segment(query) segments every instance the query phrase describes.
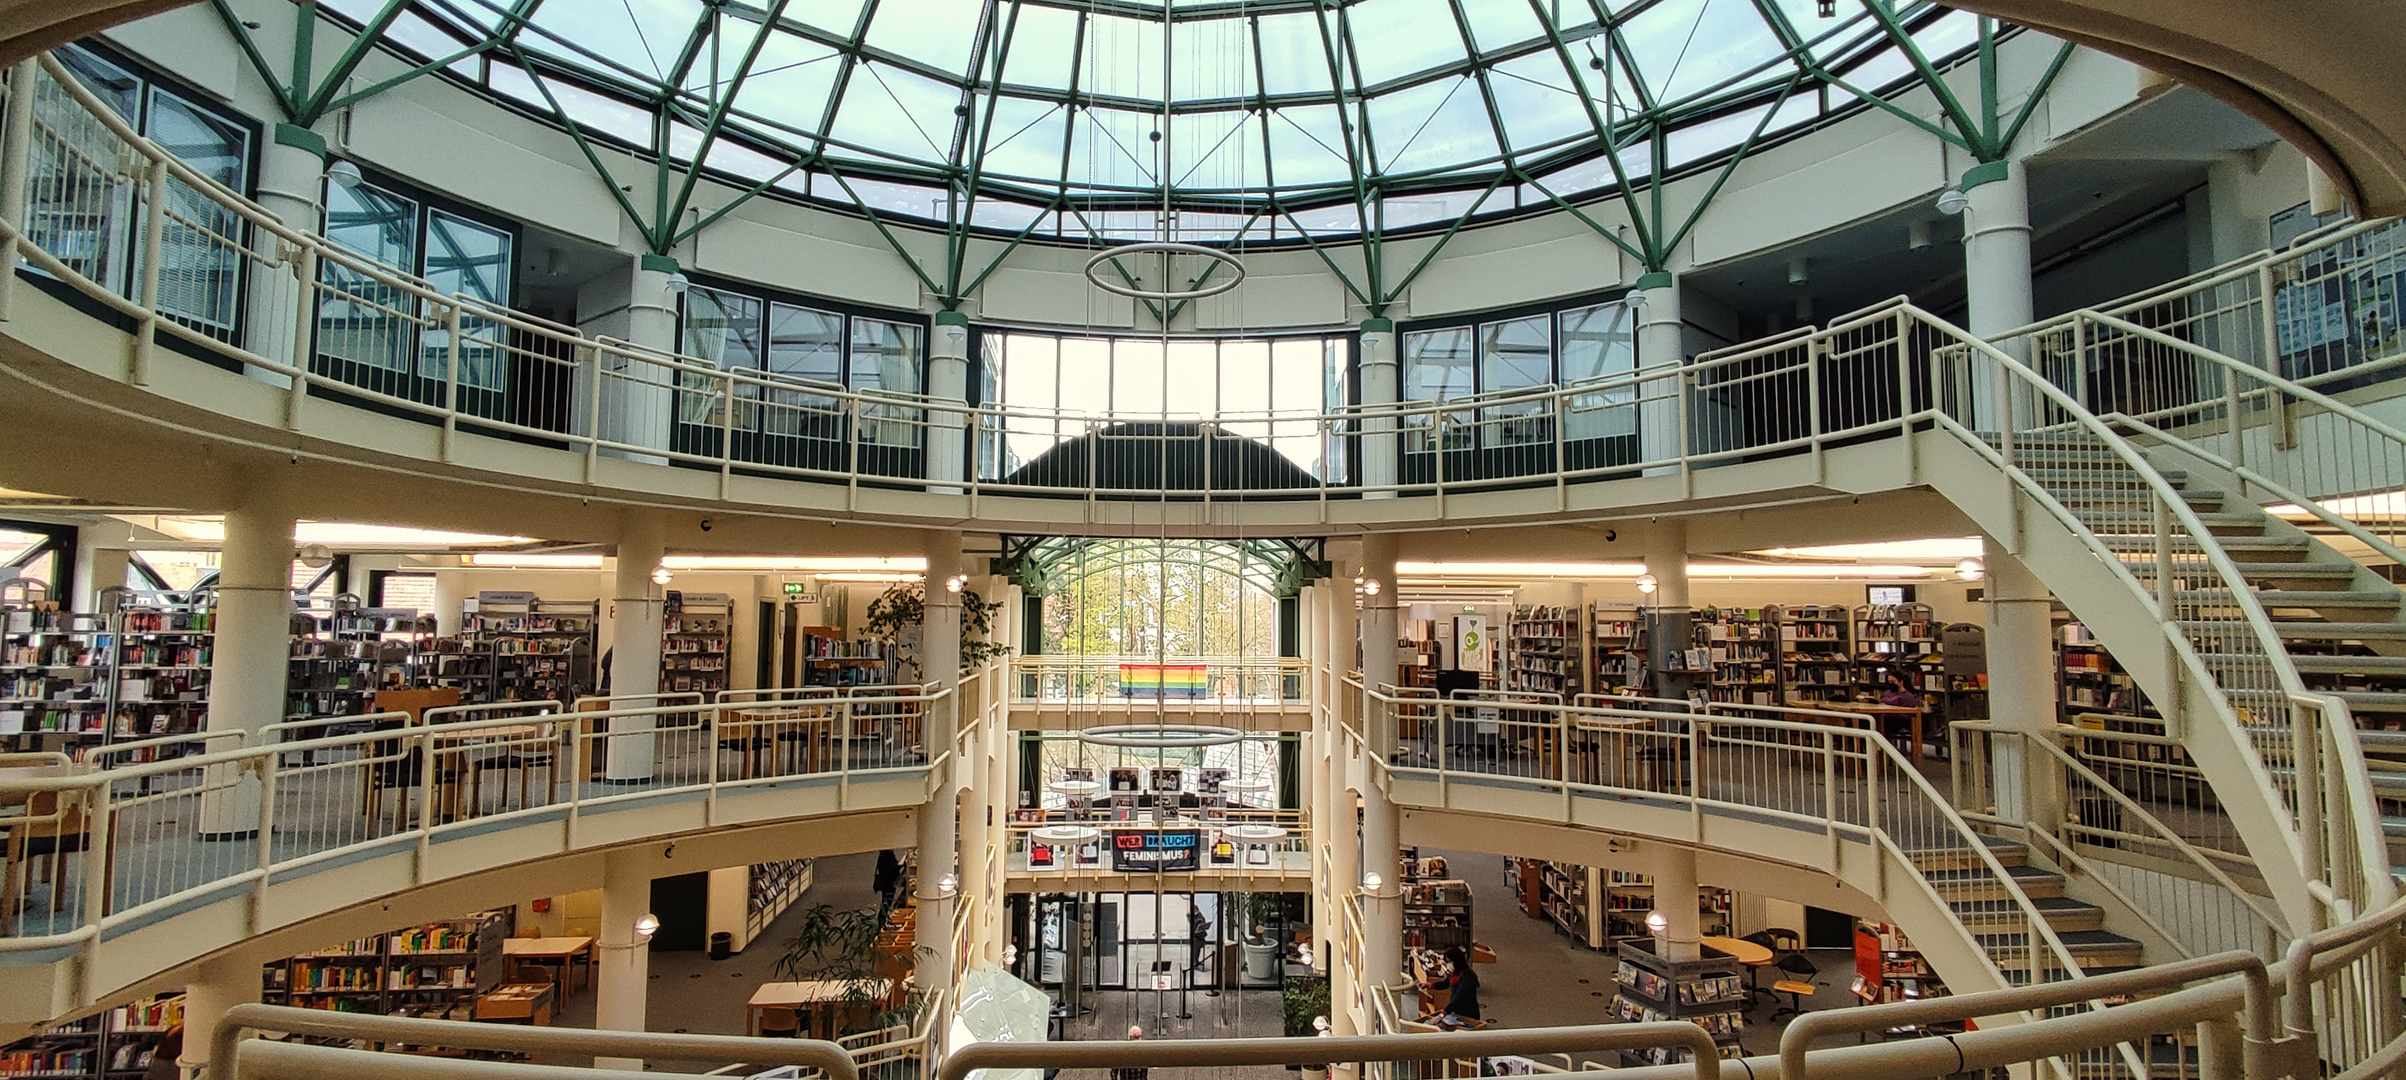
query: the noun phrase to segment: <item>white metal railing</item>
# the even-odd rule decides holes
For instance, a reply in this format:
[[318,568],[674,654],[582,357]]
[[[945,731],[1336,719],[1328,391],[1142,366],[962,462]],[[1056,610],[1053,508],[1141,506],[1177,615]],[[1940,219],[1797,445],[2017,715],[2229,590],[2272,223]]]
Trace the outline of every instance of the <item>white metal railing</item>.
[[271,884],[379,852],[407,851],[453,835],[513,823],[563,821],[573,842],[581,817],[669,794],[694,794],[709,802],[806,778],[832,782],[839,805],[851,805],[853,785],[925,775],[931,765],[920,730],[926,711],[950,701],[952,690],[815,701],[802,716],[745,703],[700,703],[476,718],[298,740],[211,735],[208,753],[106,769],[54,764],[0,774],[0,802],[28,808],[9,827],[52,839],[49,874],[16,873],[0,903],[0,952],[96,949],[102,938],[196,902],[250,895],[262,903]]
[[[1150,808],[1140,809],[1138,819],[1114,821],[1108,811],[1049,811],[1043,820],[1012,821],[1006,828],[1005,867],[1009,872],[1090,875],[1131,872],[1118,870],[1112,853],[1122,835],[1152,835],[1164,832],[1194,833],[1198,844],[1196,862],[1198,871],[1246,875],[1306,875],[1312,868],[1307,816],[1301,810],[1230,806],[1216,816],[1198,807],[1157,815]],[[1265,840],[1228,835],[1227,829],[1245,825],[1278,827],[1283,834]],[[1040,863],[1030,857],[1036,847],[1048,848],[1048,857]],[[1215,848],[1220,842],[1229,845],[1224,855]]]
[[[2003,902],[1982,911],[1977,928],[1958,922],[1960,954],[1976,958],[1992,985],[2005,986],[2017,975],[2035,983],[2074,981],[2085,977],[2070,950],[1993,851],[1902,753],[1852,715],[1781,709],[1784,718],[1592,708],[1544,703],[1402,697],[1382,686],[1364,696],[1376,712],[1369,727],[1394,732],[1398,749],[1391,758],[1373,750],[1370,757],[1395,778],[1433,781],[1440,806],[1459,775],[1487,785],[1500,777],[1560,797],[1565,821],[1573,801],[1587,796],[1639,800],[1684,812],[1686,836],[1705,843],[1706,818],[1735,811],[1822,837],[1828,850],[1796,858],[1838,869],[1844,842],[1868,843],[1913,872],[1912,883],[1938,911],[1949,906],[1926,873],[1936,869],[1974,874],[1981,890]],[[2074,1076],[2106,1067],[2103,1062],[2066,1062]]]
[[1030,703],[1072,704],[1109,711],[1153,711],[1195,705],[1211,706],[1217,712],[1230,707],[1302,708],[1306,662],[1295,658],[1226,656],[1158,657],[1132,655],[1015,655],[1010,661],[1013,700]]

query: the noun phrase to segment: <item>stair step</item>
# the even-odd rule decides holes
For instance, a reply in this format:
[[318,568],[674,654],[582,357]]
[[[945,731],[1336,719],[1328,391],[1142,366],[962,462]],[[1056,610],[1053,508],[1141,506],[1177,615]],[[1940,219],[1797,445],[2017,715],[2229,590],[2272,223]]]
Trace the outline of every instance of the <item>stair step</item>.
[[[2370,656],[2293,655],[2289,657],[2295,669],[2302,673],[2358,674],[2393,674],[2406,675],[2406,657]],[[2247,658],[2234,654],[2207,653],[2200,658],[2210,663],[2215,661],[2238,662]]]
[[[2368,769],[2370,785],[2376,796],[2390,798],[2406,798],[2406,772]],[[2284,783],[2293,782],[2295,769],[2285,766],[2267,770],[2271,776]]]
[[[2291,590],[2269,589],[2254,591],[2255,600],[2264,608],[2349,608],[2353,609],[2398,608],[2402,594],[2395,590]],[[2225,588],[2177,590],[2174,599],[2185,601],[2228,602],[2233,599],[2232,590]]]
[[2359,743],[2368,753],[2406,753],[2406,731],[2398,731],[2374,729],[2359,729],[2355,735]]
[[[2229,552],[2309,553],[2312,548],[2312,539],[2301,536],[2231,536],[2216,538],[2216,545]],[[2134,535],[2118,534],[2101,537],[2109,549],[2153,552],[2156,539],[2151,535]],[[2187,553],[2199,550],[2199,545],[2183,536],[2175,536],[2173,546],[2176,551]]]
[[[2337,697],[2346,702],[2353,713],[2393,713],[2406,712],[2406,693],[2375,691],[2317,691]],[[2372,744],[2367,742],[2367,750],[2372,749]]]
[[[2356,564],[2341,562],[2275,562],[2233,561],[2233,568],[2245,579],[2301,580],[2310,579],[2351,580],[2360,568]],[[2130,552],[2121,555],[2120,560],[2126,566],[2143,571],[2153,567],[2152,552]],[[2192,553],[2180,553],[2187,557],[2193,557]]]
[[[2075,479],[2096,475],[2096,470],[2055,468],[2042,465],[2024,467],[2024,472],[2041,481],[2053,479]],[[2190,475],[2183,470],[2158,470],[2159,475],[2177,487],[2187,482]],[[2099,451],[2106,457],[2119,460],[2119,456],[2109,451]],[[2023,448],[2017,444],[2017,454]]]
[[[2010,895],[1985,867],[1977,868],[1952,868],[1924,871],[1923,876],[1941,896],[1952,902],[1981,899],[2010,899]],[[2035,900],[2042,897],[2059,897],[2063,895],[2065,880],[2061,874],[2025,865],[2006,867],[2007,874],[2025,895]]]
[[[2049,925],[2059,933],[2103,929],[2104,912],[2101,907],[2062,896],[2032,898],[2031,905]],[[1957,901],[1949,904],[1960,922],[1972,928],[2001,925],[2019,926],[2024,915],[2019,904],[2008,898]]]
[[[2406,640],[2406,623],[2330,621],[2276,620],[2271,624],[2278,635],[2286,639],[2323,641]],[[2230,625],[2225,623],[2183,622],[2182,627],[2187,630],[2208,630]]]
[[[2109,965],[2135,965],[2143,962],[2143,944],[2134,939],[2102,930],[2060,932],[2056,934],[2070,957],[2086,971]],[[2001,969],[2026,968],[2030,960],[2026,934],[1974,934],[1975,939]],[[2042,945],[2039,950],[2041,963],[2052,963],[2051,951]]]
[[[1971,869],[1984,867],[1986,863],[1973,851],[1967,848],[1928,849],[1906,853],[1909,862],[1922,871]],[[2000,864],[2009,868],[2026,865],[2029,847],[2021,842],[1985,834],[1974,834]]]
[[[2209,529],[2263,527],[2268,523],[2268,518],[2259,511],[2242,512],[2217,511],[2197,513],[2196,518]],[[2076,515],[2086,522],[2092,524],[2133,524],[2152,525],[2154,520],[2153,512],[2143,511],[2113,510]]]

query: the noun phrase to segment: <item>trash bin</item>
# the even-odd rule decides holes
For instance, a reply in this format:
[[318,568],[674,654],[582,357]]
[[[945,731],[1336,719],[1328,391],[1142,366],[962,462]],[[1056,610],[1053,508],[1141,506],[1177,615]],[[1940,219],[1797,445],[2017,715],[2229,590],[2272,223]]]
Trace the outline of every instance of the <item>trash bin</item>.
[[730,932],[715,932],[710,935],[709,944],[709,957],[713,960],[725,960],[730,958],[732,953],[732,936]]

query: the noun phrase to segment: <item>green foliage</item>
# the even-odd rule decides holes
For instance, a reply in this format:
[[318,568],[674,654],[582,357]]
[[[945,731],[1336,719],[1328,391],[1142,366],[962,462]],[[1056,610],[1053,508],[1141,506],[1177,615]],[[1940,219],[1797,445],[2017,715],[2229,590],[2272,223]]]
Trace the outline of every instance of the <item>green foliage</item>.
[[[886,643],[890,654],[916,678],[922,670],[915,641],[907,632],[924,625],[926,596],[924,582],[895,584],[872,601],[867,609],[864,633]],[[959,594],[961,611],[960,642],[960,666],[965,672],[1009,653],[1009,647],[991,640],[995,618],[1004,605],[999,601],[991,601],[966,589]]]
[[1324,976],[1289,976],[1283,981],[1282,995],[1284,1035],[1291,1037],[1313,1036],[1317,1033],[1313,1024],[1314,1018],[1329,1015],[1331,1000],[1330,980]]
[[782,981],[812,980],[834,982],[841,988],[840,999],[847,1009],[875,1017],[867,1031],[898,1025],[914,1025],[925,1002],[924,993],[909,986],[906,979],[919,959],[932,955],[932,950],[920,946],[907,956],[875,947],[885,921],[882,909],[838,910],[827,904],[816,904],[802,913],[800,926],[772,970]]

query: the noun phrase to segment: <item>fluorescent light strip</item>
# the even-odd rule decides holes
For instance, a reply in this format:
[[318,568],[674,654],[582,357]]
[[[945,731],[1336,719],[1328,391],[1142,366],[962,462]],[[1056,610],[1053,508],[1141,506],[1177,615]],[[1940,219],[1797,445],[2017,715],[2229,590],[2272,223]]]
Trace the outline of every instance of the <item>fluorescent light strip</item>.
[[[1409,576],[1405,584],[1428,585],[1453,579],[1550,578],[1633,579],[1647,571],[1642,563],[1454,563],[1398,561],[1398,577]],[[1691,562],[1686,566],[1690,578],[1874,579],[1930,577],[1938,571],[1930,567],[1901,564],[1855,564],[1837,563],[1822,565],[1721,563]]]

